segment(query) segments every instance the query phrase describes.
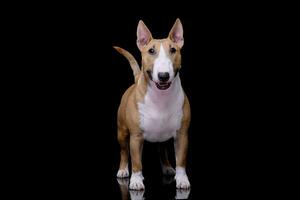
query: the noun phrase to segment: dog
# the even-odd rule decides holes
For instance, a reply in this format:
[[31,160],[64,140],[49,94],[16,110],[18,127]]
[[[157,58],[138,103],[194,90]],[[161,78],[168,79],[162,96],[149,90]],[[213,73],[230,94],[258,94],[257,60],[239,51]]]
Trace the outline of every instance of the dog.
[[164,142],[174,137],[174,143],[176,163],[176,170],[170,165],[165,145],[160,148],[162,168],[163,173],[167,175],[175,175],[176,187],[180,189],[186,189],[190,188],[190,183],[185,169],[188,146],[188,131],[191,115],[189,100],[183,90],[179,75],[179,71],[181,67],[181,55],[180,51],[184,44],[183,29],[180,19],[177,19],[174,24],[167,38],[163,39],[153,39],[151,33],[142,20],[139,21],[137,29],[137,44],[142,56],[142,65],[141,69],[133,56],[127,51],[119,47],[113,46],[116,50],[127,58],[133,71],[135,83],[130,87],[126,91],[122,97],[118,112],[117,122],[118,136],[118,141],[120,145],[120,162],[119,169],[117,173],[118,178],[129,177],[128,163],[129,151],[131,156],[132,172],[129,187],[132,190],[144,190],[143,178],[142,171],[142,160],[141,162],[143,143],[144,140],[151,142]]

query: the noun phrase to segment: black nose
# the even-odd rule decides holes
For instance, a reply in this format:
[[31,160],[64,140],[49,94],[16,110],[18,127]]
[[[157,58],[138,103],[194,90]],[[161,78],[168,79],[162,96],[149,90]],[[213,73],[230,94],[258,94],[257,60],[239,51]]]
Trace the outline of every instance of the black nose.
[[158,78],[161,82],[165,82],[169,80],[169,76],[170,77],[168,72],[161,72],[159,73],[158,74]]

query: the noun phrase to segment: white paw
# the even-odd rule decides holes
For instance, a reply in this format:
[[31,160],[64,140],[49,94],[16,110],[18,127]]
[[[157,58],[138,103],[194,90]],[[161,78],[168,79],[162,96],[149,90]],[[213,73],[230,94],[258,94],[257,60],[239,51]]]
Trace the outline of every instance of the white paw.
[[179,189],[189,189],[190,187],[190,183],[186,174],[186,171],[184,167],[177,166],[176,169],[176,173],[175,177],[176,183],[176,187]]
[[162,169],[162,171],[164,175],[175,175],[176,171],[175,173],[175,169],[170,166],[164,166],[163,164]]
[[119,169],[117,173],[117,177],[120,178],[129,177],[129,173],[128,168],[124,168],[126,169]]
[[132,175],[130,181],[129,188],[133,190],[144,190],[145,188],[143,183],[143,179],[144,179],[142,175],[142,172],[135,172],[137,173],[132,173]]
[[175,176],[176,182],[176,187],[179,189],[189,189],[190,187],[190,183],[186,174],[180,174]]

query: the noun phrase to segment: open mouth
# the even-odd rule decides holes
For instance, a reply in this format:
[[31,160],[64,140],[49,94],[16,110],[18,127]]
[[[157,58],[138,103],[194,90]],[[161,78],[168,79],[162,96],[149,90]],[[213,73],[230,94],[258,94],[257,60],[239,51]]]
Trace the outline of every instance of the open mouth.
[[157,88],[161,90],[165,90],[169,88],[171,84],[171,82],[163,82],[159,83],[155,82]]

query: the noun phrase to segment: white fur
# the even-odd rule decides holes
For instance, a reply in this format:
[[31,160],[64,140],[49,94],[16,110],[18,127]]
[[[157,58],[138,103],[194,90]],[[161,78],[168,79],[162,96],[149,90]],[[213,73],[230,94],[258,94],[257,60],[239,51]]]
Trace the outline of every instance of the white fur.
[[119,169],[117,173],[117,177],[120,178],[129,177],[129,175],[128,166],[124,169]]
[[143,102],[138,103],[138,107],[140,115],[140,126],[143,132],[144,139],[151,142],[162,142],[176,136],[177,131],[180,129],[183,112],[184,94],[181,85],[179,74],[173,80],[171,85],[168,89],[164,90],[159,90],[151,80],[148,86],[146,94]]
[[170,76],[170,80],[172,80],[174,77],[173,63],[172,62],[168,56],[166,54],[162,44],[161,44],[158,57],[155,59],[153,69],[153,79],[155,82],[159,82],[158,75],[158,73],[168,72]]
[[143,182],[144,177],[143,176],[141,171],[134,173],[133,171],[131,177],[130,181],[129,188],[135,190],[143,190],[145,188]]
[[175,177],[176,183],[176,187],[182,189],[186,189],[190,188],[190,183],[186,174],[185,168],[181,167],[176,167],[176,173]]

